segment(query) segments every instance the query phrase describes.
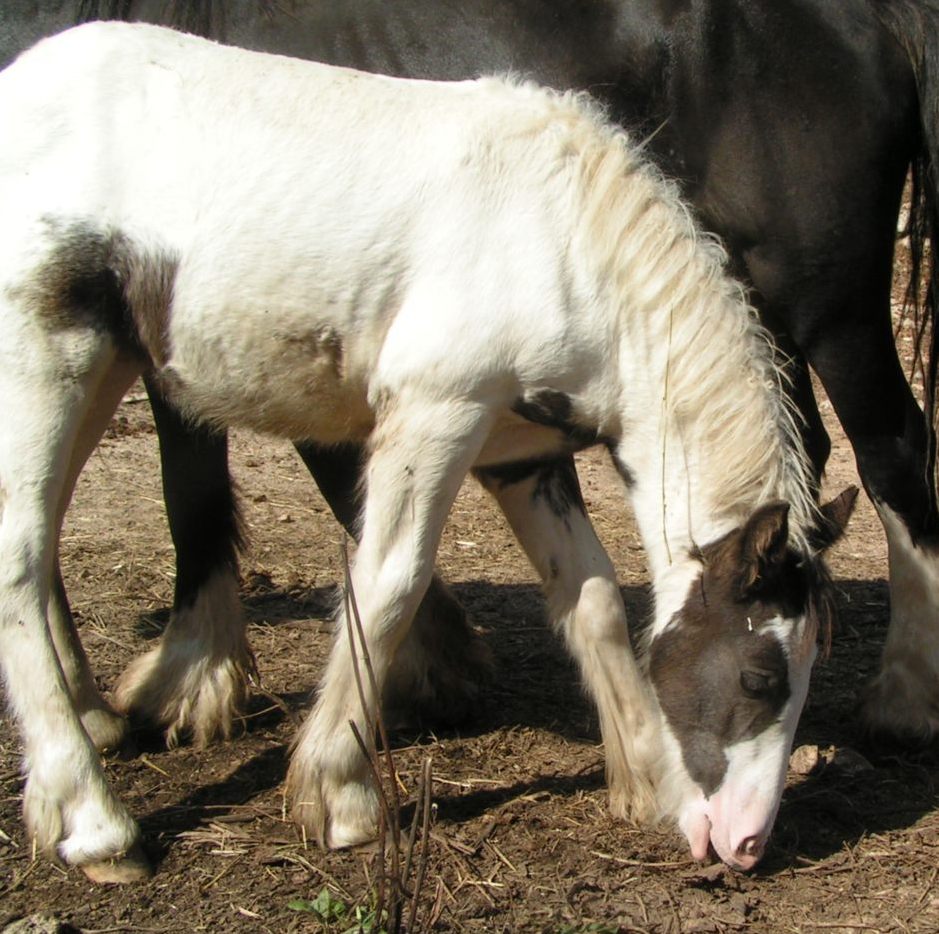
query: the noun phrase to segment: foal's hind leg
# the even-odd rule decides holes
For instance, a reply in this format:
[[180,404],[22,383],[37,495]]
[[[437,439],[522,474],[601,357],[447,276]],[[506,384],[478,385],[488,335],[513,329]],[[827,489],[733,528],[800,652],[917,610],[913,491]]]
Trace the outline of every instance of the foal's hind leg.
[[94,333],[75,329],[50,334],[14,308],[2,307],[8,342],[0,350],[0,403],[4,414],[0,424],[0,664],[10,704],[22,734],[25,750],[24,820],[37,846],[83,868],[91,878],[102,881],[127,881],[148,874],[148,866],[138,847],[138,827],[107,785],[97,753],[77,714],[46,622],[55,563],[58,518],[67,498],[69,471],[81,426],[97,393],[113,376],[113,354]]
[[[115,749],[120,743],[126,731],[126,720],[113,710],[100,694],[75,626],[56,555],[47,612],[50,631],[68,688],[83,725],[94,745],[100,751]],[[99,389],[95,404],[88,408],[78,432],[62,491],[57,512],[57,528],[61,525],[79,475],[86,461],[97,444],[122,396],[136,375],[136,366],[115,366],[106,385]]]
[[[368,765],[349,724],[354,724],[366,746],[373,749],[376,707],[395,653],[404,638],[413,615],[432,576],[435,553],[446,515],[488,431],[489,417],[484,409],[468,403],[434,403],[420,399],[410,405],[399,397],[393,411],[387,412],[373,434],[373,450],[367,470],[367,493],[361,537],[352,572],[352,583],[379,695],[369,685],[361,650],[350,645],[345,612],[340,612],[335,640],[315,707],[299,732],[287,779],[295,819],[312,836],[331,848],[351,845],[375,837],[379,803]],[[361,699],[356,684],[356,667],[364,681]]]
[[[389,727],[415,724],[452,727],[466,722],[477,709],[480,687],[491,676],[492,662],[488,645],[469,623],[463,608],[440,578],[435,574],[414,616],[412,625],[396,653],[389,671],[382,702],[385,719]],[[363,470],[364,448],[353,444],[325,447],[307,443],[296,446],[332,511],[352,537],[357,539],[360,507],[358,485]]]
[[231,735],[234,723],[244,708],[249,677],[255,673],[254,659],[246,637],[246,621],[238,593],[238,551],[241,540],[238,511],[228,470],[226,436],[187,425],[148,381],[148,389],[160,441],[165,503],[178,563],[173,611],[168,625],[155,648],[134,660],[120,678],[113,695],[118,708],[136,720],[165,728],[168,745],[173,746],[188,733],[199,746]]
[[102,751],[117,749],[126,733],[126,720],[114,711],[100,693],[74,623],[58,564],[56,559],[47,611],[50,631],[66,683],[82,725],[97,750]]
[[476,476],[496,498],[543,583],[548,602],[550,618],[556,630],[562,632],[598,708],[612,811],[620,816],[646,821],[653,819],[657,810],[651,776],[656,754],[653,709],[649,693],[630,644],[625,609],[611,563],[587,516],[572,459],[557,462],[477,470]]

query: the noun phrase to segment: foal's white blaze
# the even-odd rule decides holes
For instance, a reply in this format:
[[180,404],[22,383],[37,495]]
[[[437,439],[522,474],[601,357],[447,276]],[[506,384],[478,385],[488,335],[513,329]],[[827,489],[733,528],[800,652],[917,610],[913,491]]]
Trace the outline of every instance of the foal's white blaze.
[[[789,681],[791,694],[780,721],[752,740],[728,749],[728,780],[709,801],[707,810],[712,826],[712,843],[717,854],[725,861],[749,870],[760,858],[773,826],[784,791],[789,759],[799,719],[807,697],[811,671],[818,651],[812,641],[807,647],[796,645],[796,652],[789,651]],[[801,622],[794,630],[801,633]]]
[[[649,671],[662,717],[662,759],[659,777],[660,813],[673,818],[686,837],[694,858],[705,859],[712,848],[723,861],[738,869],[751,869],[761,858],[770,835],[784,789],[789,756],[816,654],[815,637],[824,615],[824,574],[802,548],[791,544],[787,505],[777,501],[762,505],[742,524],[663,569],[660,576],[664,581],[648,648]],[[826,548],[841,532],[853,505],[853,490],[821,508],[817,543]],[[686,587],[684,600],[677,606],[682,577]]]
[[[677,809],[677,824],[687,839],[694,859],[706,860],[711,846],[722,861],[735,868],[746,870],[753,868],[761,858],[773,827],[785,786],[789,758],[799,718],[806,700],[811,671],[817,652],[813,642],[806,646],[798,644],[804,621],[788,622],[779,617],[759,631],[772,631],[787,656],[790,695],[778,719],[757,735],[723,748],[726,765],[723,781],[709,796],[685,773],[682,777],[682,800]],[[666,757],[681,757],[681,747],[666,724]],[[792,633],[797,640],[793,651]]]

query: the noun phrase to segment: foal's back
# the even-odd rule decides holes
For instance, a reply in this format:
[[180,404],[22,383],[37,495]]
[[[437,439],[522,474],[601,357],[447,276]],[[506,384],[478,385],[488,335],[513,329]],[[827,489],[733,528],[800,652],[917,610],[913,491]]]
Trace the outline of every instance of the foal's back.
[[448,84],[399,80],[225,47],[154,26],[95,22],[43,42],[0,75],[0,197],[10,242],[1,276],[9,285],[50,278],[50,267],[93,280],[104,268],[117,277],[131,304],[135,342],[163,374],[178,403],[204,418],[329,442],[368,433],[376,379],[395,382],[402,367],[426,371],[445,363],[448,380],[464,357],[468,366],[497,341],[505,352],[499,366],[518,368],[518,354],[540,354],[531,337],[550,317],[550,297],[563,294],[557,260],[559,224],[572,209],[571,199],[557,196],[570,183],[564,125],[592,128],[594,119],[570,98],[497,80]]

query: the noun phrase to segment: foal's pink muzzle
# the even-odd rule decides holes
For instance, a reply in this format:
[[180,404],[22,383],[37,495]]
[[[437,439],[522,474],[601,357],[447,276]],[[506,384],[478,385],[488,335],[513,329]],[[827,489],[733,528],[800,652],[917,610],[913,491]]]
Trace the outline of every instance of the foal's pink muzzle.
[[778,810],[778,800],[768,800],[762,795],[741,796],[733,794],[732,790],[723,788],[706,800],[703,795],[685,807],[678,823],[689,844],[693,858],[700,861],[707,860],[712,849],[722,862],[737,870],[747,871],[755,867],[763,856]]

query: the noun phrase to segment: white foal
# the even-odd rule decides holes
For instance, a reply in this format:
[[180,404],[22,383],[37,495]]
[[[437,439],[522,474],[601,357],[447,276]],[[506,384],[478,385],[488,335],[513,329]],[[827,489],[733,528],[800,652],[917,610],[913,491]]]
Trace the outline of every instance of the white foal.
[[[58,531],[74,479],[131,378],[146,372],[183,412],[210,425],[238,424],[295,439],[366,441],[370,452],[361,538],[351,575],[380,692],[431,574],[441,528],[464,477],[473,467],[499,501],[546,585],[553,620],[578,660],[600,716],[616,813],[675,818],[699,857],[711,844],[732,865],[751,866],[762,852],[782,790],[778,776],[804,699],[824,577],[816,552],[838,533],[849,509],[822,520],[773,351],[715,242],[697,230],[676,194],[621,132],[605,123],[587,99],[494,79],[453,84],[401,81],[236,50],[146,25],[92,24],[40,44],[0,76],[0,327],[0,402],[10,415],[0,430],[0,655],[7,687],[27,748],[26,818],[39,844],[99,878],[143,873],[135,824],[108,790],[49,633]],[[377,696],[360,705],[342,621],[315,705],[298,738],[287,779],[297,821],[327,845],[344,846],[374,835],[378,799],[348,721],[369,741]],[[612,567],[589,526],[573,478],[541,476],[542,460],[598,443],[608,445],[623,475],[650,558],[657,609],[647,680],[632,653]]]

